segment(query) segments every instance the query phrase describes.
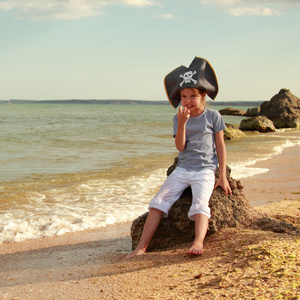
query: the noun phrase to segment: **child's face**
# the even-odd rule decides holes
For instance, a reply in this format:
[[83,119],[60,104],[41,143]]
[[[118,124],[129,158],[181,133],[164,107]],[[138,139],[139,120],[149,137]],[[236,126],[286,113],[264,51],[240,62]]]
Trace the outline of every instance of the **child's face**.
[[204,107],[203,105],[203,101],[205,97],[205,93],[203,96],[197,89],[193,89],[188,88],[181,90],[181,102],[182,106],[187,108],[190,112],[192,117],[194,115],[201,114],[202,112]]

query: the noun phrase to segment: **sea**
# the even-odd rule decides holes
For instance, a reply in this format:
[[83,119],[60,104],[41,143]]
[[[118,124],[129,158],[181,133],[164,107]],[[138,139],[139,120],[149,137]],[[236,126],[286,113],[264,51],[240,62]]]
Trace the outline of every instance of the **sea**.
[[[174,145],[172,122],[176,110],[169,105],[149,104],[110,104],[54,103],[0,103],[0,244],[58,235],[90,229],[94,229],[118,223],[130,221],[147,211],[149,202],[165,180],[168,167],[172,165],[178,153]],[[255,166],[256,161],[272,159],[286,147],[292,147],[300,144],[298,131],[291,129],[285,129],[270,133],[262,134],[250,131],[244,138],[226,141],[227,155],[227,163],[232,169],[232,177],[240,179],[269,171]],[[225,122],[239,126],[240,122],[244,117],[238,116],[223,116]],[[245,106],[231,107],[246,110],[254,105],[250,102]],[[214,105],[210,108],[218,110],[226,106]]]

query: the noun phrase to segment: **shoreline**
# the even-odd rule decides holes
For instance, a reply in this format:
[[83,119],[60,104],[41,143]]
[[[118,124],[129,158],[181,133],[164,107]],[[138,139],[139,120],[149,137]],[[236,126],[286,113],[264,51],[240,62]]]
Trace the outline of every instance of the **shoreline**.
[[[238,283],[231,283],[231,288],[223,289],[219,284],[221,276],[227,278],[228,263],[235,260],[229,259],[229,255],[238,249],[249,251],[251,245],[263,247],[260,243],[270,242],[269,248],[273,245],[278,249],[287,243],[289,251],[297,244],[297,238],[273,233],[239,229],[225,229],[207,238],[205,242],[205,254],[196,258],[188,256],[185,252],[188,245],[181,245],[172,249],[148,253],[140,257],[127,261],[122,258],[131,251],[130,222],[122,224],[116,224],[94,230],[87,230],[58,236],[1,244],[0,249],[0,291],[1,299],[17,299],[21,300],[48,299],[137,299],[188,299],[201,295],[207,299],[214,299],[219,292],[230,297],[236,287],[236,295],[243,293],[254,293],[255,288],[238,287]],[[299,220],[300,192],[299,150],[300,145],[283,148],[283,152],[268,160],[257,162],[256,167],[268,168],[269,172],[241,179],[245,196],[258,210],[272,214],[294,215],[294,220]],[[200,294],[205,286],[206,279],[209,288],[205,294]],[[246,270],[248,261],[251,257],[245,256]],[[251,268],[251,272],[257,272],[256,268]],[[236,260],[243,258],[240,254]],[[285,284],[282,288],[289,290]],[[245,250],[243,245],[249,245]],[[239,241],[243,246],[237,245]]]
[[299,184],[300,180],[300,144],[284,148],[281,153],[267,160],[257,162],[254,166],[256,168],[266,168],[270,170],[265,173],[259,174],[250,177],[242,178],[240,181],[244,187],[243,192],[253,207],[266,205],[270,203],[278,202],[284,200],[292,200],[299,199],[300,195],[300,188]]

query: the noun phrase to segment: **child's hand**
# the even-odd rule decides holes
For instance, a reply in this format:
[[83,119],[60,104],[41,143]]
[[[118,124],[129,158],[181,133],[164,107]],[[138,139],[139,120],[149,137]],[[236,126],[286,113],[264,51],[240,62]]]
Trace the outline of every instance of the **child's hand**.
[[215,185],[214,188],[215,190],[218,186],[222,187],[225,193],[225,195],[232,194],[232,190],[231,189],[228,181],[226,177],[224,178],[219,177],[217,180]]
[[180,106],[177,115],[178,122],[186,123],[190,117],[190,110],[187,109],[187,107]]

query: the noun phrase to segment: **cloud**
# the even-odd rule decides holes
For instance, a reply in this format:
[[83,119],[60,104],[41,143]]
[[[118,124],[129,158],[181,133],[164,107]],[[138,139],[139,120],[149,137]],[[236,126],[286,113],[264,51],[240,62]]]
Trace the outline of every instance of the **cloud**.
[[274,10],[267,7],[257,6],[253,7],[238,7],[229,9],[228,12],[232,15],[238,16],[247,15],[258,15],[263,16],[280,15],[280,13],[278,10]]
[[107,3],[111,3],[113,2],[117,4],[120,3],[122,3],[126,5],[138,6],[141,7],[150,5],[154,5],[153,1],[143,0],[119,0],[114,1],[111,1]]
[[[0,0],[0,10],[13,10],[17,19],[29,19],[37,21],[48,19],[62,19],[64,20],[77,19],[100,15],[106,6],[117,5],[132,6],[141,7],[153,5],[159,5],[158,0]],[[300,5],[300,0],[199,0],[202,4],[214,6],[225,11],[229,14],[236,16],[248,15],[271,16],[283,14],[287,12],[292,8]],[[161,14],[160,18],[170,19],[175,17],[173,14]]]
[[111,5],[122,5],[142,7],[144,6],[155,5],[155,0],[6,0],[0,2],[0,10],[16,10],[16,18],[21,19],[29,19],[37,21],[48,19],[62,19],[66,20],[77,19],[94,16],[101,14],[104,7]]
[[176,18],[175,17],[175,15],[171,14],[163,14],[159,15],[159,18],[168,19]]
[[220,9],[225,11],[229,14],[236,16],[250,15],[255,16],[277,16],[286,13],[291,9],[295,7],[300,6],[299,0],[201,0],[202,3],[206,5],[212,5]]

